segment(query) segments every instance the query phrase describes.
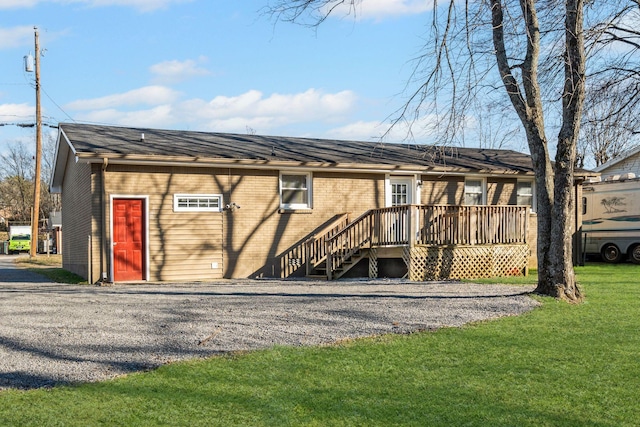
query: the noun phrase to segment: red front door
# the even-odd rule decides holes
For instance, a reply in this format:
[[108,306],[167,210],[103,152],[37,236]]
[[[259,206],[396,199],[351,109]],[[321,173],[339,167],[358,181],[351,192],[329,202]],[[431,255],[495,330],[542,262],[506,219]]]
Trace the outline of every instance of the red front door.
[[113,246],[114,268],[114,281],[123,281],[144,280],[144,215],[143,213],[144,201],[141,199],[113,199]]

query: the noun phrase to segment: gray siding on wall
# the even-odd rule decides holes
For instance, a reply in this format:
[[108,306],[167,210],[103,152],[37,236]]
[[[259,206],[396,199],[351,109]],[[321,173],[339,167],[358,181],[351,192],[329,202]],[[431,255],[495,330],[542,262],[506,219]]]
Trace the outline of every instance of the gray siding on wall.
[[62,202],[64,213],[62,220],[62,228],[64,235],[62,243],[63,268],[88,279],[88,259],[89,255],[88,238],[91,234],[92,208],[91,165],[84,163],[76,163],[73,156],[68,156],[63,185]]

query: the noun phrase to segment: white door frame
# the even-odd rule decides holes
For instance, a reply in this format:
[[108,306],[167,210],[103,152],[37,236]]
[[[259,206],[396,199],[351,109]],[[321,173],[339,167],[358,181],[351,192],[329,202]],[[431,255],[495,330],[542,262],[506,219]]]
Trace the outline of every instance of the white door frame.
[[392,207],[392,183],[404,183],[408,184],[408,204],[420,204],[420,193],[417,189],[417,183],[419,179],[418,175],[393,175],[387,174],[385,177],[385,207]]
[[143,226],[145,231],[144,244],[145,249],[143,262],[145,266],[145,272],[143,280],[145,281],[149,281],[150,274],[149,269],[150,260],[149,239],[149,195],[116,195],[110,195],[109,213],[110,218],[109,249],[109,277],[112,282],[114,282],[114,262],[113,239],[114,228],[113,221],[113,199],[142,199],[144,202],[144,209],[145,223]]

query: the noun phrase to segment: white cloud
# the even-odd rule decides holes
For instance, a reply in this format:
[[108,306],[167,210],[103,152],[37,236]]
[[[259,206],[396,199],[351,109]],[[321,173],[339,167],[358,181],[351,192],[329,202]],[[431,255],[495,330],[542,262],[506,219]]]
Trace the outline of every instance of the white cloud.
[[86,122],[110,124],[129,126],[164,128],[170,127],[175,122],[176,118],[170,105],[161,105],[150,109],[140,110],[127,112],[114,109],[108,109],[92,111],[80,114],[76,116],[76,120]]
[[[177,102],[177,93],[160,86],[152,86],[123,93],[90,100],[81,100],[70,103],[65,108],[83,111],[74,116],[75,120],[129,126],[144,126],[166,128],[186,128],[211,131],[244,133],[248,127],[255,129],[258,133],[266,134],[286,125],[305,123],[334,123],[343,119],[353,110],[357,99],[351,90],[328,94],[313,88],[301,93],[264,95],[261,91],[251,90],[236,96],[217,96],[210,100],[195,98]],[[131,108],[144,103],[152,108],[139,109]]]
[[378,121],[358,121],[346,125],[329,130],[326,134],[326,136],[334,139],[357,140],[365,140],[378,139],[382,137],[389,127],[389,124],[384,124]]
[[326,131],[326,137],[338,139],[355,140],[381,140],[391,142],[405,142],[405,141],[422,143],[431,142],[437,134],[434,124],[437,117],[427,114],[410,124],[406,122],[401,121],[397,123],[392,127],[390,122],[368,121],[358,121]]
[[33,7],[40,3],[80,4],[90,7],[101,7],[116,6],[131,7],[142,12],[147,12],[168,7],[173,4],[186,3],[194,0],[0,0],[0,9],[25,8]]
[[178,61],[178,60],[165,61],[151,66],[150,69],[151,73],[156,76],[154,82],[166,84],[179,82],[194,77],[204,76],[211,74],[208,70],[199,66],[198,62],[202,62],[206,61],[206,58],[202,57],[197,62],[193,60]]
[[25,103],[21,104],[0,104],[0,122],[21,122],[25,120],[34,120],[35,116],[35,107]]
[[0,0],[0,9],[26,8],[34,6],[42,0]]
[[66,108],[73,110],[97,110],[118,107],[141,105],[156,105],[174,102],[179,97],[180,93],[164,86],[149,86],[118,94],[116,94],[98,98],[81,100],[74,101],[66,105]]
[[310,89],[304,92],[295,94],[275,94],[265,97],[261,91],[253,90],[234,97],[218,96],[209,101],[194,99],[183,102],[178,107],[181,116],[203,123],[208,130],[219,130],[220,126],[226,131],[244,131],[247,125],[253,128],[262,134],[275,127],[293,123],[328,121],[337,120],[352,110],[356,101],[356,95],[350,91],[342,91],[334,94],[324,93],[315,89]]
[[0,49],[9,49],[26,46],[33,46],[34,42],[34,30],[33,26],[27,26],[20,26],[9,28],[0,28]]
[[65,3],[82,3],[92,7],[119,6],[132,7],[146,13],[157,9],[167,8],[169,5],[183,3],[194,1],[192,0],[54,0]]
[[433,3],[425,0],[363,0],[354,6],[352,6],[346,3],[339,7],[335,8],[334,12],[338,17],[341,13],[353,15],[358,19],[371,19],[380,20],[386,17],[392,16],[411,15],[420,14],[432,10]]

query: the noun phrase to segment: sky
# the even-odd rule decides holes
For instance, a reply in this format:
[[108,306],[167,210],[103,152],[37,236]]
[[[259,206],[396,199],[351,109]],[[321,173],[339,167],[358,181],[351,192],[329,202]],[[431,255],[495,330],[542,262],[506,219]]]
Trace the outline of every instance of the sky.
[[[29,144],[35,140],[35,129],[16,126],[35,122],[34,73],[25,72],[23,56],[34,53],[34,25],[39,32],[43,123],[52,127],[63,121],[123,126],[357,140],[377,140],[387,131],[390,117],[405,103],[413,65],[411,61],[420,52],[429,20],[429,2],[422,0],[364,0],[355,18],[339,13],[316,28],[275,21],[263,12],[268,0],[0,0],[0,125],[0,153],[13,143]],[[386,138],[386,142],[403,142],[407,130],[398,125]],[[414,133],[416,142],[430,142],[427,114],[423,132]],[[510,148],[524,151],[525,144],[518,139]],[[44,132],[53,135],[56,129],[46,126]]]

